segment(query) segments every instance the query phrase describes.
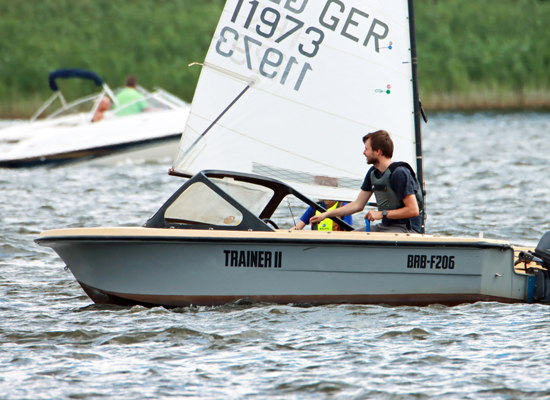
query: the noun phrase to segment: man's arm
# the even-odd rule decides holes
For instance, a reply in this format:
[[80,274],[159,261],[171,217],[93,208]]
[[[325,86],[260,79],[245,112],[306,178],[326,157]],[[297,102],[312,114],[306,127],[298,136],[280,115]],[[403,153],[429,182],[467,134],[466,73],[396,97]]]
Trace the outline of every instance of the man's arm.
[[339,208],[334,209],[312,217],[310,219],[311,224],[319,222],[327,218],[332,217],[350,215],[363,210],[373,193],[372,191],[367,191],[361,190],[356,200],[350,203]]
[[[402,219],[411,218],[415,217],[419,215],[419,211],[417,202],[414,194],[411,194],[404,197],[403,201],[404,205],[401,209],[389,210],[388,211],[386,218],[391,219]],[[367,212],[366,217],[371,221],[382,220],[382,211],[373,211],[375,210]]]

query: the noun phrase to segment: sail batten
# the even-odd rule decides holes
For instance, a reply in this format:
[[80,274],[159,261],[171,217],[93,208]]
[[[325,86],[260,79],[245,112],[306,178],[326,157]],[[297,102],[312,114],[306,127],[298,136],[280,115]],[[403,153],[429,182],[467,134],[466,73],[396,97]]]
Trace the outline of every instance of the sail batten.
[[[407,0],[300,0],[260,1],[228,0],[226,4],[207,55],[196,90],[191,111],[174,166],[175,171],[190,174],[206,169],[219,169],[262,174],[300,186],[306,195],[325,199],[352,200],[357,196],[363,177],[368,169],[363,154],[362,137],[369,132],[385,128],[395,141],[394,160],[406,161],[416,167],[416,149],[410,29]],[[246,84],[250,88],[236,100]]]

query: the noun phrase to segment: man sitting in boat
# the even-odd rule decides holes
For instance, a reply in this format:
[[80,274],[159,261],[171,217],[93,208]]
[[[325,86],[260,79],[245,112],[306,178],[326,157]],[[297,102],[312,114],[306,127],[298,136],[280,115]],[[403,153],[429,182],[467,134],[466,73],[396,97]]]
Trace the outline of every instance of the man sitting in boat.
[[92,121],[93,122],[97,122],[103,119],[105,115],[103,114],[111,108],[111,100],[106,96],[104,96],[101,100],[93,116]]
[[366,214],[365,218],[372,222],[382,220],[379,224],[371,225],[370,232],[384,232],[413,233],[420,232],[420,222],[418,217],[420,212],[422,200],[418,183],[411,167],[406,162],[392,162],[394,145],[388,132],[381,130],[363,136],[365,147],[364,154],[369,165],[373,165],[367,173],[359,194],[356,200],[336,210],[335,209],[310,217],[310,223],[317,223],[329,217],[340,215],[349,215],[363,210],[374,192],[378,206],[378,211],[371,210]]
[[[312,230],[331,231],[337,231],[341,230],[339,225],[328,218],[320,222],[312,224]],[[321,214],[320,212],[315,210],[313,207],[309,207],[306,211],[302,216],[298,222],[292,229],[297,230],[302,230],[305,226],[309,224],[311,217],[315,215]],[[339,208],[349,203],[346,203],[334,200],[321,200],[318,204],[327,210],[333,210]],[[353,225],[353,220],[351,215],[346,215],[348,216],[342,217],[343,221],[350,225]]]
[[[144,97],[137,89],[137,78],[134,76],[129,76],[126,81],[126,86],[115,94],[116,98],[119,104],[118,108],[121,108],[121,110],[116,112],[116,116],[123,116],[135,114],[139,113],[147,109],[148,106],[146,100],[145,102]],[[129,104],[128,106],[124,107],[125,104]]]

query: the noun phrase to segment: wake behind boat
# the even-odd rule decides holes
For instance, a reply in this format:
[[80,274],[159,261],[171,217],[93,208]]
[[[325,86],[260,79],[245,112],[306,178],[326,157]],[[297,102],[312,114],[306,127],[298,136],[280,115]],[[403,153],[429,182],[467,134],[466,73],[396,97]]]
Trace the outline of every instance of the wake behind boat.
[[[418,96],[413,0],[258,1],[228,0],[207,56],[201,74],[172,174],[190,178],[143,227],[66,229],[43,232],[35,241],[56,251],[91,298],[97,303],[134,304],[154,306],[216,305],[242,298],[282,303],[376,303],[422,305],[437,303],[452,305],[465,302],[486,301],[518,302],[549,301],[550,234],[545,235],[535,250],[515,249],[508,242],[477,238],[455,238],[416,234],[280,230],[271,218],[284,199],[291,195],[319,211],[324,210],[311,199],[355,200],[367,168],[360,150],[364,133],[384,128],[392,133],[396,147],[395,158],[410,163],[422,185],[421,107]],[[352,229],[339,219],[332,219],[346,230]]]
[[[122,161],[157,161],[174,157],[188,116],[190,106],[176,97],[161,89],[149,92],[141,87],[136,87],[141,96],[140,100],[119,105],[116,95],[98,75],[92,72],[78,69],[65,69],[52,72],[49,77],[50,86],[54,93],[29,121],[12,125],[0,131],[0,167],[8,168],[32,167],[45,165],[52,166],[78,162],[90,162],[104,164],[112,164]],[[66,101],[57,84],[57,79],[74,78],[92,80],[102,91],[71,102]],[[105,112],[103,120],[92,122],[101,102],[104,97],[108,97],[115,108]],[[125,113],[137,103],[143,104],[145,111],[136,113]],[[59,109],[54,106],[60,104]]]

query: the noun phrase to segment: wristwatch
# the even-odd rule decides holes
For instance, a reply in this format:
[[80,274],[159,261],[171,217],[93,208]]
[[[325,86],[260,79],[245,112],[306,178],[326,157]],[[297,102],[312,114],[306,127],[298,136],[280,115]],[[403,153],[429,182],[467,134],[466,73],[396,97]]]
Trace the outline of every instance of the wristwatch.
[[387,217],[388,213],[388,210],[383,210],[382,213],[382,217],[384,217],[382,218]]

